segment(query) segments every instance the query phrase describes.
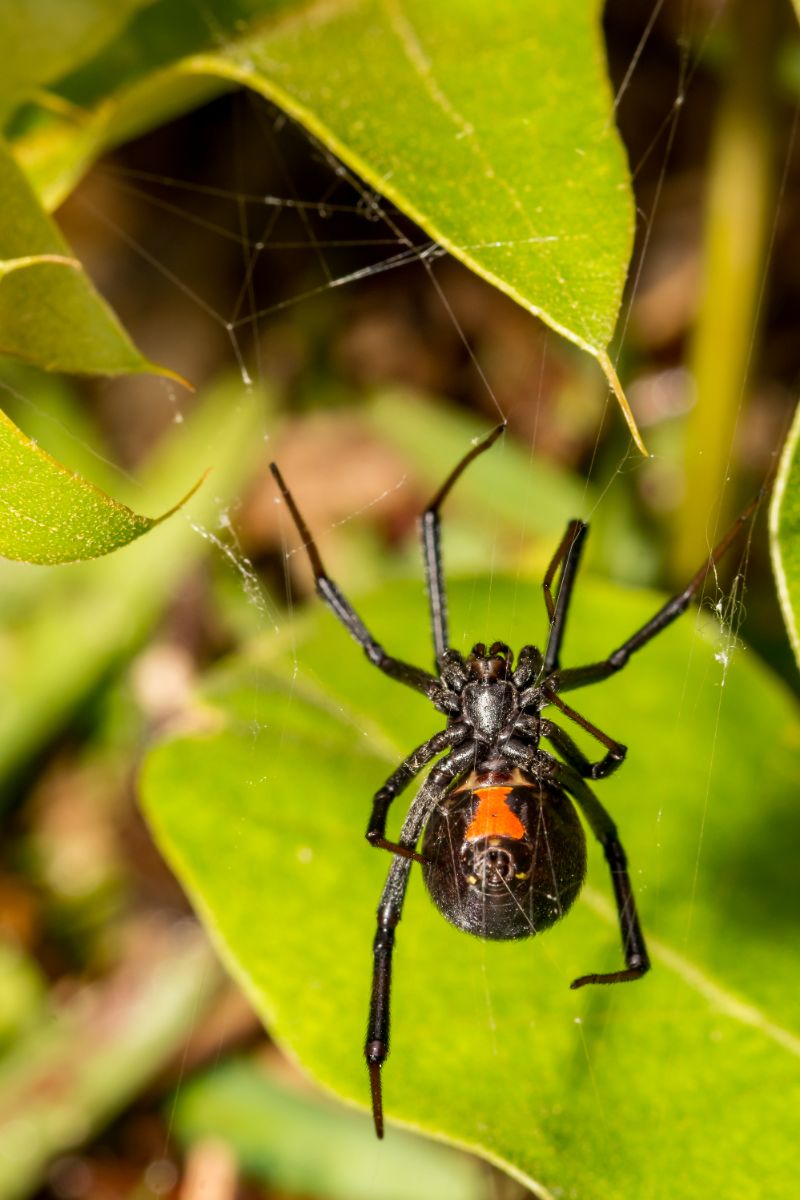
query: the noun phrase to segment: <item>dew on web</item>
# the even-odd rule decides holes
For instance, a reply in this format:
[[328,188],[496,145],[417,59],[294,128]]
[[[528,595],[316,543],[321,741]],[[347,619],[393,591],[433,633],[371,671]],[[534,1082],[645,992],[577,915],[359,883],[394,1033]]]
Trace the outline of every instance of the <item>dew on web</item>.
[[220,528],[226,532],[224,537],[191,520],[191,528],[200,536],[211,544],[230,564],[239,576],[246,599],[252,604],[277,633],[281,628],[277,609],[271,600],[258,575],[240,547],[228,515],[223,511],[220,515]]

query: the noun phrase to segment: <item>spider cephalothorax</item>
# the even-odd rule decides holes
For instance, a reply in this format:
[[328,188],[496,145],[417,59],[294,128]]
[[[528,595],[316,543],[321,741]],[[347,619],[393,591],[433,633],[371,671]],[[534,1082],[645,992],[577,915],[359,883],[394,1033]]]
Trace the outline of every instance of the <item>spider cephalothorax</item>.
[[[326,573],[313,539],[275,464],[271,468],[308,553],[319,595],[365,651],[369,661],[388,676],[426,695],[448,724],[410,754],[375,794],[366,836],[370,844],[394,855],[378,908],[371,999],[365,1050],[369,1070],[375,1131],[383,1136],[381,1069],[389,1050],[389,1005],[393,946],[412,863],[421,862],[426,885],[438,909],[457,927],[487,939],[513,939],[531,936],[551,926],[568,911],[579,891],[586,871],[586,841],[577,809],[602,846],[610,870],[626,967],[614,972],[580,976],[571,987],[638,980],[650,967],[623,851],[614,822],[584,781],[603,779],[622,764],[627,750],[565,703],[560,693],[604,680],[624,667],[632,655],[683,612],[756,507],[753,501],[687,586],[607,658],[579,667],[561,669],[559,658],[573,586],[588,526],[580,520],[571,520],[542,581],[550,631],[544,651],[525,645],[515,660],[506,643],[476,644],[466,658],[448,645],[447,611],[439,541],[439,508],[465,467],[495,441],[505,426],[500,426],[470,450],[446,480],[421,518],[422,545],[434,643],[435,675],[388,655]],[[440,755],[407,811],[397,842],[385,837],[389,806],[415,776]],[[606,747],[603,758],[591,762],[566,731],[540,713],[552,706]]]

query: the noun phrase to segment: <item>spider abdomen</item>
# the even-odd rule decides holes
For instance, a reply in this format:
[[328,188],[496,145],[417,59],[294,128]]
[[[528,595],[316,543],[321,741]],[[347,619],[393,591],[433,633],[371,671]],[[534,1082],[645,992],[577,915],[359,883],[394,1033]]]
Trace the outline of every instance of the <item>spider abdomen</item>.
[[582,886],[586,869],[586,848],[584,832],[574,807],[564,792],[554,784],[517,772],[517,780],[502,786],[477,777],[450,793],[428,821],[422,847],[424,881],[437,907],[451,923],[468,932],[487,939],[504,940],[529,937],[550,927],[568,911]]

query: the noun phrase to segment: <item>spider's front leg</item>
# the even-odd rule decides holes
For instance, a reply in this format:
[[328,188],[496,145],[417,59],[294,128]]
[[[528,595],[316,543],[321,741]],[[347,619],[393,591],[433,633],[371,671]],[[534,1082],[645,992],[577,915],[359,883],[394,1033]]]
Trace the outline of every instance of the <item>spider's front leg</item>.
[[[396,927],[400,919],[413,858],[397,856],[392,863],[377,911],[377,929],[373,945],[373,975],[365,1054],[369,1072],[374,1125],[378,1137],[383,1138],[383,1116],[381,1069],[389,1051],[391,971]],[[414,800],[405,819],[400,836],[400,851],[414,851],[426,821],[453,781],[466,773],[474,766],[476,746],[471,742],[454,750],[433,769]]]
[[366,836],[368,842],[373,846],[421,863],[425,862],[424,858],[414,850],[388,840],[384,836],[388,811],[392,802],[435,755],[464,741],[469,733],[468,726],[454,725],[438,733],[415,750],[398,767],[374,796],[372,810]]
[[[625,667],[633,653],[639,650],[678,618],[701,591],[706,580],[733,544],[757,509],[763,495],[763,488],[732,525],[713,549],[704,565],[699,569],[683,590],[671,598],[657,611],[655,615],[604,660],[577,667],[561,669],[554,660],[547,686],[552,693],[572,690],[605,680]],[[546,656],[545,669],[549,669]]]
[[332,579],[327,575],[314,539],[277,465],[273,462],[270,469],[302,541],[313,572],[317,594],[362,648],[370,662],[389,677],[425,695],[435,703],[441,701],[443,694],[439,681],[426,671],[388,654],[383,647],[372,635],[353,607]]

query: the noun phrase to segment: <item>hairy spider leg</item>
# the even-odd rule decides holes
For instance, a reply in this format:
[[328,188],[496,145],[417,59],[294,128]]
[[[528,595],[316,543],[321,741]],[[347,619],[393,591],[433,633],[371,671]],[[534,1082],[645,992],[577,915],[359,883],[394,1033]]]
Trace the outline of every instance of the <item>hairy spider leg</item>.
[[626,969],[604,974],[593,973],[578,977],[570,985],[573,990],[589,984],[608,984],[637,980],[649,970],[650,963],[636,908],[633,891],[627,867],[627,858],[614,823],[602,804],[574,770],[564,764],[557,764],[556,778],[577,803],[592,831],[602,846],[610,870],[618,917]]
[[388,811],[392,802],[435,755],[460,743],[468,737],[469,731],[465,725],[456,724],[438,733],[414,750],[398,767],[375,794],[366,837],[371,846],[388,850],[400,856],[422,863],[426,862],[424,857],[413,850],[386,839],[384,835]]
[[694,596],[700,591],[708,576],[733,543],[760,503],[762,493],[760,491],[713,549],[706,562],[693,577],[682,591],[666,602],[653,617],[604,660],[579,667],[554,670],[546,682],[546,689],[550,694],[582,687],[608,678],[626,665],[631,655],[667,627],[685,611]]
[[[624,970],[608,973],[594,973],[578,977],[570,985],[573,990],[589,984],[613,984],[640,979],[651,967],[636,908],[633,891],[627,867],[627,859],[614,822],[603,806],[581,777],[581,769],[553,759],[550,778],[574,799],[593,833],[602,846],[610,870],[626,966]],[[536,751],[513,738],[506,745],[507,756],[524,769],[532,769],[536,760]],[[575,746],[579,762],[584,756]]]
[[440,523],[439,510],[451,489],[469,464],[490,448],[506,428],[504,421],[469,450],[450,473],[420,518],[420,534],[434,645],[436,666],[440,669],[443,657],[449,645],[446,590],[443,572],[440,539]]
[[276,464],[272,462],[270,469],[294,522],[308,556],[314,576],[317,593],[329,608],[363,649],[370,662],[390,677],[422,693],[435,702],[442,695],[442,689],[436,678],[419,668],[387,654],[383,647],[376,641],[350,603],[326,573],[316,544]]
[[[382,1139],[384,1133],[381,1068],[389,1053],[391,971],[396,927],[400,920],[412,861],[410,857],[396,856],[390,867],[377,912],[377,929],[373,945],[373,974],[365,1053],[369,1074],[374,1125],[377,1136]],[[475,744],[469,743],[452,751],[433,768],[409,809],[400,834],[400,847],[413,851],[418,842],[427,819],[452,782],[465,775],[475,766]]]
[[[617,770],[625,759],[628,748],[618,743],[612,743],[613,747],[601,760],[593,762],[584,754],[565,730],[547,719],[541,719],[539,727],[540,736],[549,740],[563,758],[584,778],[595,780],[605,778]],[[577,722],[583,726],[582,719]],[[592,732],[594,727],[589,727]]]
[[[581,520],[575,519],[569,522],[567,529],[546,571],[542,586],[550,624],[549,635],[543,662],[543,671],[548,675],[558,667],[561,647],[575,579],[589,526]],[[552,599],[552,585],[557,569],[563,563],[556,600]]]

